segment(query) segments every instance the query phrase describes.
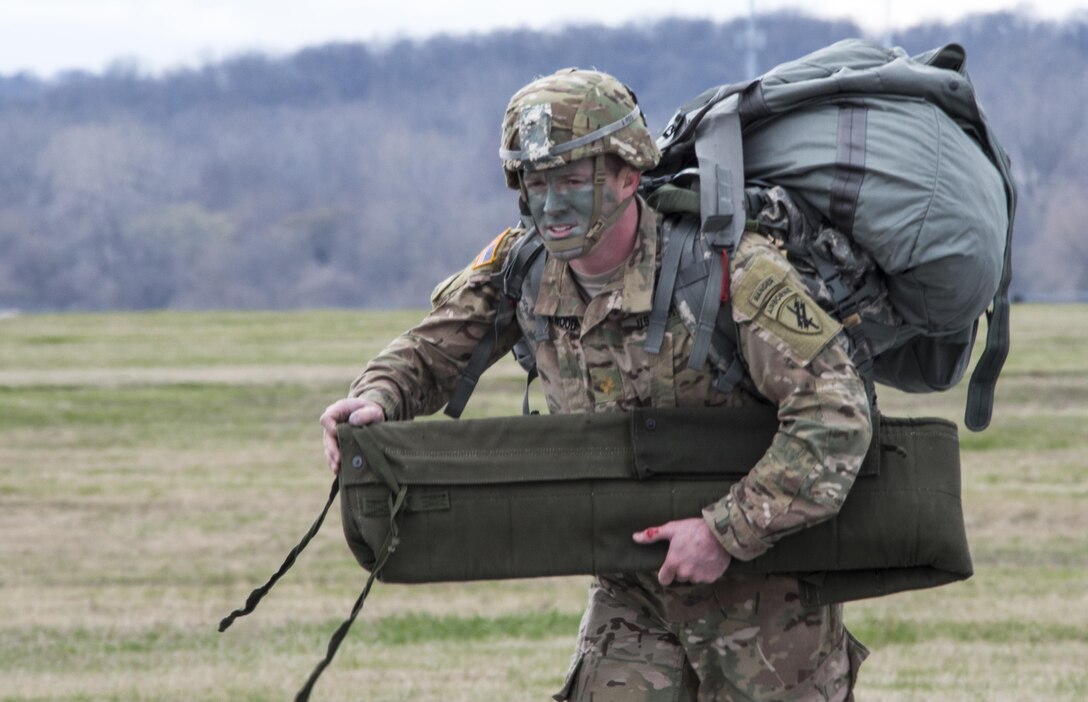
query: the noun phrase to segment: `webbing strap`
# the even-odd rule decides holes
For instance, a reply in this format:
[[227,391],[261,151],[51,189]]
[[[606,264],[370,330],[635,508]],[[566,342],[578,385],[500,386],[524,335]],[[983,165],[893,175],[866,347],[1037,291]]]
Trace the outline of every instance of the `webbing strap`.
[[687,367],[694,370],[700,370],[706,362],[711,344],[712,336],[716,327],[718,314],[721,304],[720,292],[724,273],[720,264],[720,259],[713,259],[714,263],[709,266],[708,277],[702,304],[698,315],[692,348]]
[[348,618],[339,626],[330,639],[324,659],[317,664],[304,685],[296,695],[295,702],[307,702],[314,686],[321,675],[331,662],[343,640],[363,607],[375,580],[379,575],[389,557],[396,549],[399,544],[399,526],[396,519],[405,503],[407,487],[403,485],[396,494],[395,500],[390,494],[390,530],[379,552],[377,559],[364,587],[354,605]]
[[658,354],[662,345],[682,255],[697,229],[693,218],[675,225],[667,222],[662,228],[664,252],[662,258],[662,262],[653,298],[645,345],[646,353]]
[[502,293],[496,311],[496,317],[492,327],[476,346],[444,410],[445,414],[455,419],[460,417],[482,374],[486,370],[498,340],[515,320],[516,305],[521,291],[521,284],[529,267],[543,249],[543,242],[531,232],[516,244],[508,265],[502,268]]
[[[744,203],[744,174],[740,119],[736,112],[711,110],[704,117],[696,132],[695,149],[700,171],[700,208],[702,219],[702,232],[714,250],[732,252],[743,233],[745,218],[740,209]],[[719,259],[710,264],[707,286],[697,317],[692,350],[687,367],[698,370],[704,366],[708,356],[720,306],[723,274]]]
[[334,479],[327,502],[318,517],[301,540],[290,552],[275,574],[263,585],[253,590],[246,600],[244,607],[233,611],[219,623],[218,631],[221,633],[231,626],[237,618],[251,613],[275,584],[293,565],[298,556],[306,547],[319,530],[339,490],[339,479]]
[[965,415],[965,424],[969,430],[978,432],[987,428],[991,420],[996,382],[1009,352],[1010,316],[1010,306],[1008,298],[1008,288],[1011,276],[1011,246],[1012,214],[1015,210],[1015,192],[1012,196],[1013,205],[1010,209],[1009,236],[1007,241],[1004,268],[992,309],[987,311],[987,334],[985,347],[970,378]]
[[530,388],[532,383],[538,376],[538,371],[535,363],[528,371],[526,377],[525,388],[523,397],[522,414],[526,416],[532,414],[529,401]]
[[487,369],[488,363],[501,332],[500,326],[505,318],[508,324],[514,304],[508,297],[502,296],[497,309],[495,322],[492,327],[481,339],[474,350],[444,410],[445,414],[455,419],[460,417],[483,372]]
[[[529,299],[534,301],[538,298],[544,269],[547,257],[542,258],[535,253],[527,262],[528,272],[518,279],[524,278],[524,284],[518,282],[519,290],[528,291]],[[533,341],[537,343],[548,341],[550,337],[550,327],[549,318],[543,315],[536,316],[532,337]],[[541,241],[539,251],[543,251],[543,245]]]
[[988,328],[985,348],[971,376],[968,389],[965,417],[965,425],[972,431],[978,432],[987,428],[991,420],[996,382],[1007,356],[1009,348],[1009,304],[1007,298],[995,300],[993,311],[986,312]]
[[[744,377],[745,368],[738,349],[735,325],[730,318],[729,323],[722,324],[721,329],[727,340],[726,346],[733,356],[729,359],[729,365],[725,372],[716,373],[712,385],[719,393],[728,394]],[[753,387],[748,390],[762,399],[762,395]]]
[[[518,343],[525,345],[521,354],[516,344],[514,352],[519,364],[525,369],[527,373],[523,397],[522,414],[527,415],[534,414],[530,407],[529,399],[531,384],[539,375],[532,349],[524,340]],[[540,287],[545,259],[534,256],[530,261],[528,275],[524,278],[530,299],[536,300]],[[530,336],[537,345],[550,339],[550,325],[548,316],[538,315],[535,320],[534,328]]]
[[366,462],[366,466],[376,474],[383,481],[393,494],[399,493],[402,486],[398,481],[395,473],[389,464],[385,454],[379,451],[369,455]]
[[830,201],[829,212],[831,220],[836,229],[848,236],[852,235],[857,206],[865,171],[865,159],[867,124],[867,107],[847,104],[840,107],[838,118],[838,137],[835,175],[830,187]]
[[1016,188],[1008,172],[1007,158],[989,133],[988,138],[996,163],[1005,179],[1009,218],[1006,236],[1004,264],[998,288],[994,298],[992,311],[987,311],[987,335],[984,349],[970,378],[965,415],[965,424],[971,431],[982,431],[989,425],[992,413],[995,386],[1009,351],[1010,311],[1008,292],[1012,271],[1012,238],[1017,200]]

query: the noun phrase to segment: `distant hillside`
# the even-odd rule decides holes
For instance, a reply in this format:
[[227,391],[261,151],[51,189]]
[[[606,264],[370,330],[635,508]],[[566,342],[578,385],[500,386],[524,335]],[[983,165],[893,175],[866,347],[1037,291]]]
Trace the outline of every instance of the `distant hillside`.
[[[533,77],[569,65],[600,68],[618,75],[636,91],[655,131],[663,127],[675,107],[711,85],[745,79],[745,24],[670,20],[615,28],[584,26],[553,33],[520,31],[373,46],[341,43],[314,47],[283,58],[249,55],[151,78],[120,67],[102,74],[70,73],[48,82],[24,75],[0,77],[0,309],[42,310],[242,307],[423,306],[434,283],[463,264],[516,215],[514,196],[504,189],[497,154],[500,117],[510,94]],[[1014,291],[1019,297],[1071,296],[1088,289],[1088,197],[1088,130],[1083,107],[1088,91],[1088,24],[1036,23],[1011,14],[992,14],[945,25],[920,26],[893,38],[912,54],[952,41],[967,47],[969,68],[993,127],[1012,158],[1022,197],[1017,226]],[[857,26],[780,13],[760,19],[759,71],[842,38],[859,35]]]

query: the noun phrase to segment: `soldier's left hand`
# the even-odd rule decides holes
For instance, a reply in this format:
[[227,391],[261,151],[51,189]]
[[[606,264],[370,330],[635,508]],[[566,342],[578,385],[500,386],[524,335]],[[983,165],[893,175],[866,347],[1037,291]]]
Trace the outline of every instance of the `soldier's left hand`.
[[714,582],[722,576],[731,562],[731,557],[711,531],[705,521],[700,518],[673,521],[635,533],[632,537],[637,544],[649,544],[668,539],[669,546],[666,558],[658,574],[658,581],[666,587],[675,581],[702,584]]

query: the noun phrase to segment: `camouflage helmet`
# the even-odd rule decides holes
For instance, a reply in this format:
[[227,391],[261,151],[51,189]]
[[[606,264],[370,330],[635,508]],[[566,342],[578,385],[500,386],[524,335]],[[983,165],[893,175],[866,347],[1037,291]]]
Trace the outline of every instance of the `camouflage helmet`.
[[612,76],[596,71],[567,68],[527,84],[511,98],[504,117],[500,153],[508,187],[518,189],[518,173],[524,167],[536,170],[564,165],[588,157],[613,153],[639,172],[653,168],[660,158],[660,153],[650,133],[633,92]]

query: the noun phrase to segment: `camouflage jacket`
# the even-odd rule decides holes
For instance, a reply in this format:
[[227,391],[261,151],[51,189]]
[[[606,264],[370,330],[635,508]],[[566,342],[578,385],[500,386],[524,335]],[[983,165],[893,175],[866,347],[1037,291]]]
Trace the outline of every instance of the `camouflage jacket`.
[[[546,263],[536,300],[522,299],[517,310],[520,327],[532,333],[538,316],[548,317],[548,338],[533,345],[542,387],[550,412],[609,412],[644,406],[744,406],[762,401],[743,387],[753,387],[777,406],[781,426],[770,448],[753,470],[726,495],[704,509],[704,517],[730,554],[745,561],[760,555],[779,538],[836,515],[857,474],[871,436],[870,414],[864,386],[848,355],[840,326],[810,299],[799,277],[773,243],[756,233],[744,235],[730,265],[730,286],[739,347],[750,377],[727,395],[714,390],[711,367],[696,371],[686,366],[694,339],[674,310],[659,354],[648,354],[644,348],[656,271],[660,262],[657,214],[641,201],[638,243],[626,263],[596,297],[585,303],[567,264],[551,257]],[[499,292],[490,275],[500,268],[513,242],[526,232],[509,229],[492,242],[469,267],[438,285],[432,297],[433,309],[419,324],[392,342],[352,384],[351,393],[381,404],[388,419],[401,420],[438,411],[448,399],[479,338],[492,331]],[[496,345],[492,363],[510,350],[522,332],[514,326]]]

